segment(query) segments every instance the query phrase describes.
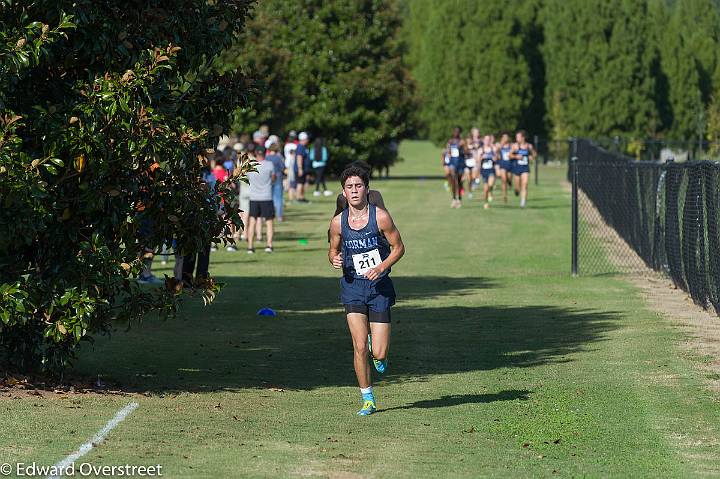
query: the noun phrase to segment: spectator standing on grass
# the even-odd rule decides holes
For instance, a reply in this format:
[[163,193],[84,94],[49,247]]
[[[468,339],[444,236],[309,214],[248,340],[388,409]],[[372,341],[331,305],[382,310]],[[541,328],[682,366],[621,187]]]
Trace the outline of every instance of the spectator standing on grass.
[[[329,196],[333,193],[328,190],[325,181],[325,172],[328,160],[328,151],[321,136],[315,139],[309,153],[309,157],[314,173],[316,190],[315,188],[314,196],[319,196],[322,194]],[[323,192],[319,191],[322,185]]]
[[227,170],[229,177],[233,174],[237,161],[237,154],[232,147],[228,145],[224,148],[223,153],[223,167]]
[[259,223],[261,218],[265,221],[267,241],[265,253],[273,253],[273,220],[275,215],[272,197],[272,185],[276,178],[273,163],[265,159],[265,151],[263,147],[256,147],[255,152],[255,158],[257,161],[256,171],[248,173],[247,178],[249,182],[250,202],[248,232],[247,230],[248,248],[248,254],[254,254],[254,236],[256,224]]
[[311,165],[309,158],[309,152],[307,146],[309,142],[309,135],[305,132],[301,132],[298,137],[299,141],[296,151],[295,158],[295,177],[297,185],[296,192],[296,198],[298,202],[304,203],[308,202],[305,196],[306,183],[308,182]]
[[[238,184],[238,198],[240,214],[244,229],[240,237],[241,241],[246,239],[246,232],[249,221],[249,203],[250,199],[249,194],[249,185],[238,178],[237,186]],[[246,152],[250,161],[253,161],[255,157],[255,143],[248,143],[246,146]]]
[[294,201],[296,197],[296,190],[297,186],[295,174],[296,169],[295,166],[295,158],[297,147],[297,133],[293,130],[289,132],[283,151],[285,160],[285,167],[287,175],[285,187],[288,193],[288,198],[290,201]]
[[283,183],[285,164],[283,157],[279,153],[280,148],[278,143],[271,143],[268,154],[265,159],[273,164],[275,177],[272,186],[272,199],[277,220],[279,222],[283,222],[283,204],[284,200]]
[[[152,219],[145,216],[146,202],[150,200],[148,190],[142,192],[142,200],[138,201],[136,209],[140,219],[139,224],[139,239],[143,247],[142,259],[143,265],[143,270],[137,280],[140,284],[150,284],[154,285],[163,284],[164,280],[156,277],[152,272],[152,268],[154,257],[154,248],[147,246],[154,231],[154,223]],[[153,181],[155,177],[155,170],[161,166],[155,161],[150,167],[147,174]]]
[[[211,248],[209,244],[196,253],[188,255],[184,255],[182,259],[182,277],[184,285],[189,287],[200,286],[206,281],[209,276],[209,265]],[[215,189],[217,181],[209,165],[202,168],[202,179],[203,187],[207,189],[208,198],[211,202],[215,193]]]

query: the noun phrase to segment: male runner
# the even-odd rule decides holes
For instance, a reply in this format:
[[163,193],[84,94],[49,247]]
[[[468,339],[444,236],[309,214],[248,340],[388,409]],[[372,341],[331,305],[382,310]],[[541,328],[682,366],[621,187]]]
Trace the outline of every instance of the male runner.
[[368,356],[370,352],[376,371],[384,373],[387,367],[387,356],[390,334],[390,308],[395,302],[395,293],[393,283],[389,277],[390,269],[404,254],[404,245],[390,215],[384,210],[368,203],[367,196],[370,178],[366,170],[350,166],[341,175],[343,193],[348,202],[348,208],[332,219],[330,226],[330,245],[327,257],[334,268],[344,270],[341,282],[341,300],[345,307],[346,317],[354,347],[354,367],[361,393],[362,407],[357,414],[365,417],[377,411],[377,404],[373,393]]

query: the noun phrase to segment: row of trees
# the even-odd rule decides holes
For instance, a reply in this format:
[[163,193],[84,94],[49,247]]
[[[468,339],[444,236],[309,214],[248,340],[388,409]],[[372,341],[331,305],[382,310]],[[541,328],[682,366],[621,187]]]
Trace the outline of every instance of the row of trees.
[[405,0],[404,7],[406,20],[404,32],[409,47],[408,60],[417,83],[421,102],[421,120],[426,134],[439,142],[454,124],[475,125],[490,131],[510,130],[521,127],[559,139],[573,135],[602,136],[662,137],[674,139],[708,138],[715,141],[720,133],[720,72],[718,58],[720,42],[720,16],[714,0],[684,0],[680,3],[661,0],[511,0],[502,4],[489,0]]
[[256,94],[251,99],[251,107],[237,110],[234,125],[237,130],[251,131],[263,124],[268,124],[273,132],[284,133],[291,129],[306,130],[313,135],[324,135],[332,152],[333,160],[331,165],[336,171],[351,160],[363,160],[375,167],[390,165],[396,160],[397,150],[393,144],[411,133],[413,115],[416,108],[413,84],[403,63],[403,52],[399,34],[403,22],[396,0],[306,0],[289,2],[282,0],[263,0],[257,6],[247,28],[235,47],[222,57],[218,64],[219,70],[230,71],[240,68],[252,75],[256,82]]

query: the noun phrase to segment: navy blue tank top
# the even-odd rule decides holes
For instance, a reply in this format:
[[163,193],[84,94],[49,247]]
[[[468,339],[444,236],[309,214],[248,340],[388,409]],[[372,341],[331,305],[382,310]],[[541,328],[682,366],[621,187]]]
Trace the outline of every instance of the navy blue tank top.
[[510,155],[510,153],[512,149],[510,146],[505,146],[501,147],[501,157],[503,161],[507,161],[511,160]]
[[[388,241],[381,233],[378,226],[376,216],[376,205],[368,204],[368,221],[366,226],[359,230],[352,229],[349,224],[349,207],[341,212],[341,234],[343,261],[343,273],[346,278],[364,279],[365,268],[370,269],[376,267],[390,255],[390,246]],[[378,279],[382,278],[390,272],[389,267]],[[357,272],[359,267],[362,273]]]
[[451,159],[464,158],[464,152],[460,142],[460,140],[451,139],[448,143],[448,147],[449,155]]
[[489,147],[487,148],[483,146],[482,148],[481,163],[481,168],[484,170],[489,170],[494,168],[494,154],[493,149]]
[[529,155],[530,153],[529,148],[522,148],[518,147],[516,154],[521,156],[521,158],[517,160],[519,165],[528,165],[529,163]]

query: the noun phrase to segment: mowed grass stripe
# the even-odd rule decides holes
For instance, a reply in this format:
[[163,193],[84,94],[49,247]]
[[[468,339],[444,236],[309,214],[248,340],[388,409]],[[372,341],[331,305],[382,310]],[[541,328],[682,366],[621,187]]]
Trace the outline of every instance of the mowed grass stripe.
[[[406,179],[373,181],[372,186],[381,190],[407,244],[407,255],[393,272],[400,300],[395,310],[389,374],[376,387],[382,412],[366,419],[353,416],[360,404],[351,364],[351,345],[338,301],[338,277],[326,260],[326,231],[335,198],[313,198],[313,205],[289,207],[286,222],[279,226],[274,255],[218,252],[212,256],[212,272],[228,284],[214,306],[187,305],[178,321],[161,323],[152,318],[83,352],[77,371],[119,381],[128,389],[150,392],[151,397],[138,397],[141,407],[88,460],[103,464],[160,463],[168,477],[322,477],[331,476],[428,477],[683,476],[707,474],[714,466],[712,448],[695,445],[698,437],[717,438],[718,412],[689,361],[678,358],[673,345],[678,338],[665,319],[646,309],[635,290],[619,278],[569,278],[569,196],[562,186],[563,169],[541,168],[541,186],[531,185],[529,207],[521,211],[513,194],[506,208],[497,194],[493,209],[485,212],[478,198],[453,211],[439,175],[438,151],[425,142],[408,142],[401,147],[406,160],[391,172]],[[12,423],[43,421],[47,424],[66,424],[59,400],[43,399],[46,415],[32,415],[28,399],[5,401]],[[9,434],[2,428],[0,444],[34,444],[17,457],[53,463],[58,456],[37,437]],[[113,398],[79,397],[87,416],[74,418],[84,428]],[[267,305],[280,311],[279,318],[258,318],[254,313]],[[703,466],[687,462],[694,453]]]

